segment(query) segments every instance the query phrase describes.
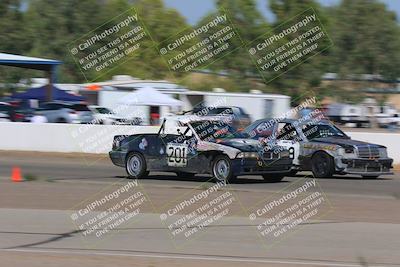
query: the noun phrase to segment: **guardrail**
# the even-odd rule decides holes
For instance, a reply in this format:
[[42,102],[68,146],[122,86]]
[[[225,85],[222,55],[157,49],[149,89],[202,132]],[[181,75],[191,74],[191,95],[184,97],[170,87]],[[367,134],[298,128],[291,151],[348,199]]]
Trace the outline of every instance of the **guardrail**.
[[[27,151],[53,152],[72,153],[108,153],[111,149],[114,135],[126,135],[142,133],[157,133],[159,126],[124,126],[102,125],[53,124],[51,123],[41,124],[27,123],[5,122],[0,122],[0,150]],[[400,134],[396,133],[378,133],[356,132],[347,132],[348,135],[357,140],[380,144],[387,147],[389,156],[394,158],[395,164],[400,164]]]

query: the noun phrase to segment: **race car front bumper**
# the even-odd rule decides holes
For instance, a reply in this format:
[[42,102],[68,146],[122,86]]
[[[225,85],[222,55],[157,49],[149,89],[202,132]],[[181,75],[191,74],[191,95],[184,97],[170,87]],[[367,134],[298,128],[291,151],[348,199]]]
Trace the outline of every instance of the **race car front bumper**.
[[280,173],[284,174],[289,173],[292,166],[292,159],[288,158],[274,159],[265,160],[257,159],[252,159],[244,158],[242,159],[236,159],[232,160],[232,167],[233,175],[237,176],[240,175],[259,175],[273,173]]
[[376,175],[393,174],[391,171],[393,159],[389,158],[373,159],[359,158],[353,158],[349,159],[344,158],[336,160],[336,167],[339,171],[347,174],[368,175],[372,176]]
[[127,153],[126,151],[120,151],[114,150],[109,152],[109,156],[113,164],[120,167],[125,167],[125,161]]

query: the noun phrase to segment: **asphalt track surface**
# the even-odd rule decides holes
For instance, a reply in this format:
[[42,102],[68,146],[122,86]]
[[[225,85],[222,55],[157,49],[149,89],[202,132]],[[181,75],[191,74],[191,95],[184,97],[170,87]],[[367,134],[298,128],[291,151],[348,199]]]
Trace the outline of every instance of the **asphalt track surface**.
[[[68,217],[73,212],[70,208],[89,195],[93,195],[109,186],[118,186],[127,182],[124,169],[113,166],[107,158],[77,155],[59,156],[55,154],[0,152],[0,266],[227,266],[400,266],[400,172],[374,180],[365,180],[355,176],[338,176],[328,179],[318,179],[319,186],[330,200],[332,207],[327,216],[303,224],[299,231],[279,242],[267,241],[267,246],[253,234],[258,222],[249,220],[246,216],[223,217],[219,225],[206,227],[204,234],[182,247],[176,246],[176,240],[171,240],[167,227],[161,222],[159,213],[149,209],[138,215],[138,221],[130,225],[123,225],[100,242],[95,238],[84,238]],[[176,196],[197,188],[209,180],[209,176],[197,176],[191,179],[179,178],[170,174],[155,173],[140,182],[157,206]],[[243,177],[229,187],[242,198],[244,206],[252,204],[257,197],[272,194],[284,189],[311,174],[302,172],[295,177],[288,177],[280,183],[267,183],[260,177]],[[17,183],[9,182],[12,166],[19,166],[25,176],[33,177],[36,181]]]

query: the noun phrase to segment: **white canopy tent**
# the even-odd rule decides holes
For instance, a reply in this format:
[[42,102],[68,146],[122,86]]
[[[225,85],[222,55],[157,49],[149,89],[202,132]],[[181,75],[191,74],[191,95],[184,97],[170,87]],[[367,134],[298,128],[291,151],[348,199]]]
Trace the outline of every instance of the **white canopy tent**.
[[150,87],[146,87],[137,90],[136,92],[129,94],[125,98],[120,99],[118,103],[123,105],[138,106],[160,106],[179,107],[183,105],[182,101],[175,99],[154,89]]

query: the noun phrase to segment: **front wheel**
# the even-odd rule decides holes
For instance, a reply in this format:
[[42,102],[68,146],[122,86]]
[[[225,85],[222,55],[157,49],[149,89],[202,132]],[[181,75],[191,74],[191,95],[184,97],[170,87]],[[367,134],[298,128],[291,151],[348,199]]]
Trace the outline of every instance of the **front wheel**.
[[234,176],[232,172],[231,160],[225,155],[220,155],[215,157],[212,164],[212,174],[216,182],[230,182],[234,180]]
[[128,175],[128,178],[138,179],[146,177],[148,173],[146,169],[146,163],[145,159],[141,153],[133,152],[128,155],[126,162],[126,171]]
[[326,153],[321,151],[314,154],[311,160],[312,168],[312,172],[315,178],[328,178],[333,176],[335,168],[334,165],[334,161],[332,157]]
[[278,182],[282,181],[282,180],[285,176],[286,175],[278,174],[264,174],[262,175],[265,181],[270,182]]

